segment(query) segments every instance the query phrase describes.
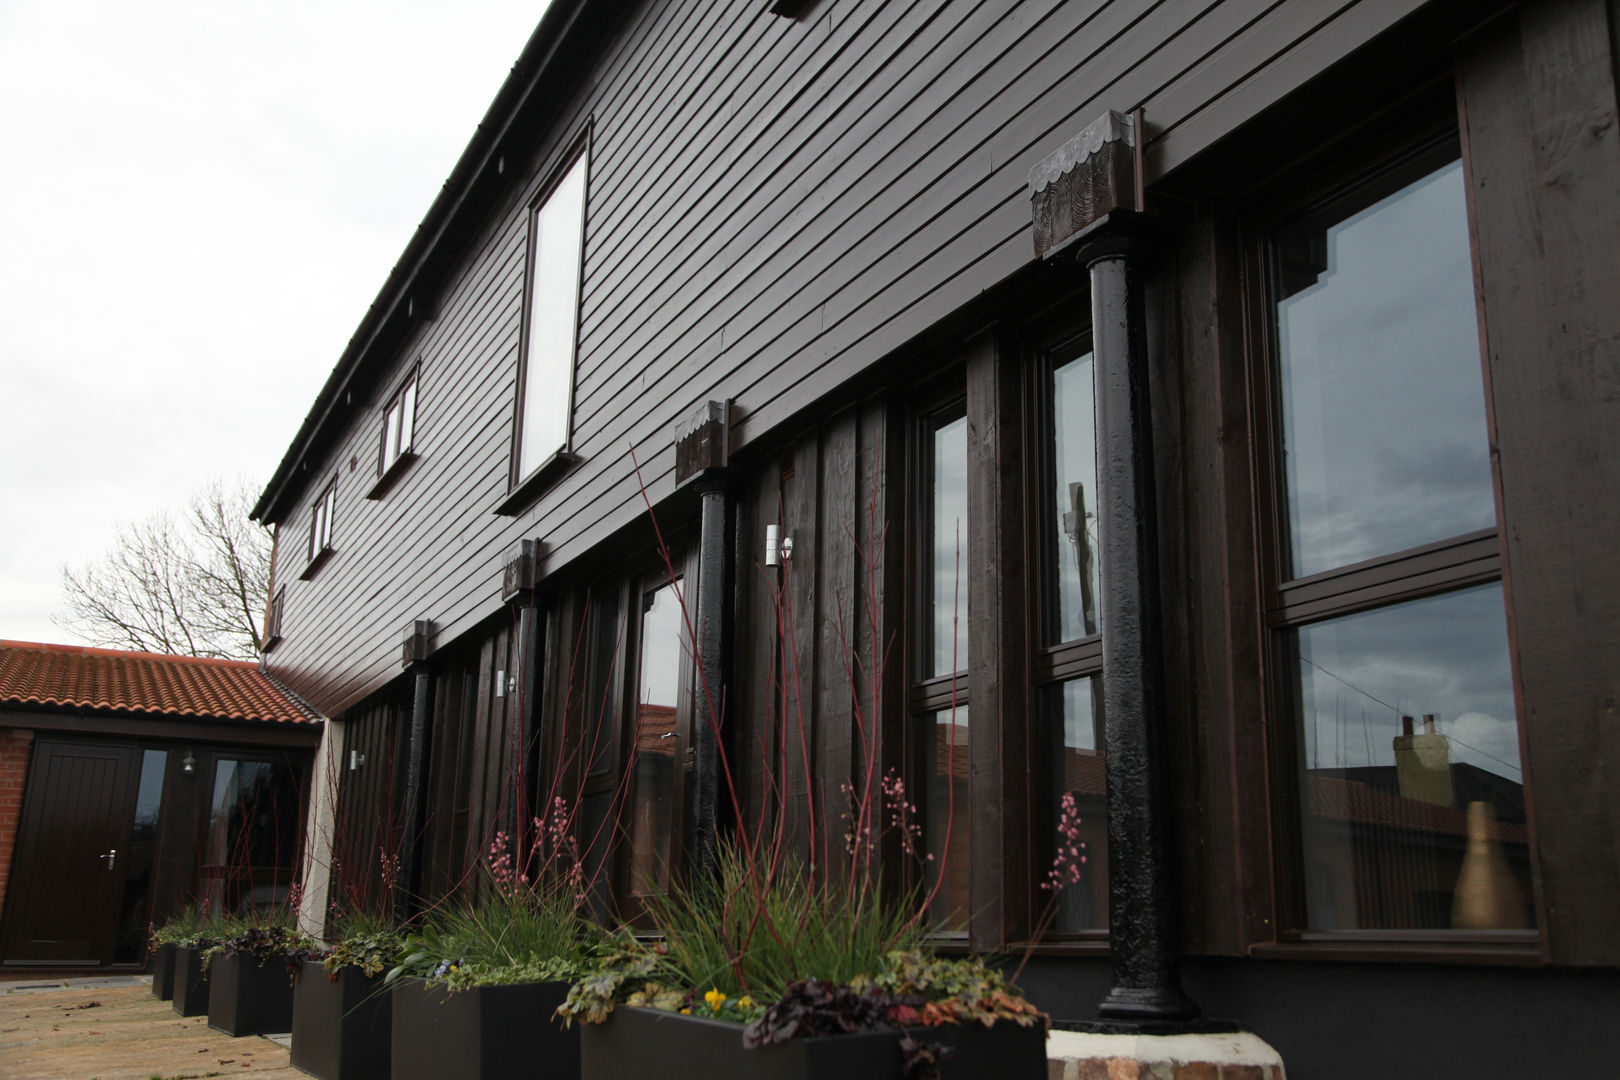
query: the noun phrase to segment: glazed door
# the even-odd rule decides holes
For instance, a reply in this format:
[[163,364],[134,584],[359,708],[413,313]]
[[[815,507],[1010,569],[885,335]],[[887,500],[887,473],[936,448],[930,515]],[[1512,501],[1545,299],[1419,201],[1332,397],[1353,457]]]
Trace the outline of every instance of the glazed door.
[[99,966],[115,962],[143,752],[135,747],[41,741],[36,743],[4,911],[4,963],[49,966]]

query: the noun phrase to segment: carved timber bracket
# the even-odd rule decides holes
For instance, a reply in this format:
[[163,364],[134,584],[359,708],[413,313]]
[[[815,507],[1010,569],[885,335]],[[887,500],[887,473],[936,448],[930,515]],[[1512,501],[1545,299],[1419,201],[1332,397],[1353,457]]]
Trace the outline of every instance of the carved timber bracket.
[[1144,209],[1142,150],[1142,115],[1140,109],[1130,115],[1109,111],[1030,170],[1029,179],[1035,251],[1043,260],[1057,256],[1106,218],[1124,211],[1139,213]]

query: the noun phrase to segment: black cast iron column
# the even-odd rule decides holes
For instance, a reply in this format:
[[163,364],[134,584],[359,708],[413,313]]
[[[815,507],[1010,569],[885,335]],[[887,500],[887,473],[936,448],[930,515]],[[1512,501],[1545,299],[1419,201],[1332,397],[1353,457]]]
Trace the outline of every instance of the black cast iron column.
[[731,800],[723,776],[724,741],[732,706],[729,699],[734,641],[736,577],[736,479],[729,469],[730,401],[708,401],[689,417],[676,442],[676,484],[696,490],[700,501],[700,528],[694,625],[697,672],[692,723],[693,767],[687,834],[694,880],[705,880],[714,874],[719,840],[731,817]]
[[735,592],[735,485],[723,470],[710,470],[696,481],[701,500],[701,526],[698,565],[696,636],[699,670],[693,723],[695,752],[691,824],[689,839],[695,872],[706,878],[715,868],[717,843],[732,814],[722,772],[722,737],[729,724],[731,706],[728,696],[734,641],[733,597]]
[[1139,267],[1128,234],[1118,233],[1086,243],[1079,253],[1090,274],[1097,426],[1098,492],[1110,903],[1110,928],[1114,983],[1098,1010],[1102,1018],[1133,1022],[1186,1020],[1198,1012],[1179,987],[1178,910],[1170,804],[1149,385]]

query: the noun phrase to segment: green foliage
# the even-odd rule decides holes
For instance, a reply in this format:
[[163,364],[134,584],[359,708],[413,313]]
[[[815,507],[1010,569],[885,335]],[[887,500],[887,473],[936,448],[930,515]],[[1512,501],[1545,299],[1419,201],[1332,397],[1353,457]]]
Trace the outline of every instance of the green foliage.
[[246,925],[204,949],[202,959],[205,966],[224,956],[238,956],[250,959],[262,966],[272,959],[282,960],[294,968],[302,958],[312,958],[320,953],[319,947],[314,941],[290,925],[267,924],[263,925]]
[[357,967],[368,977],[380,974],[396,965],[400,960],[404,944],[403,932],[391,917],[361,909],[348,911],[337,920],[333,928],[336,939],[322,959],[327,972],[334,975],[344,967]]
[[169,944],[179,948],[209,948],[245,929],[249,925],[237,916],[218,913],[204,913],[194,906],[189,906],[152,933],[152,944],[157,945]]
[[733,998],[747,996],[768,1002],[779,998],[790,983],[814,978],[840,986],[880,969],[891,950],[921,947],[926,929],[906,913],[916,905],[887,903],[875,883],[854,892],[839,886],[817,886],[801,864],[788,859],[776,867],[753,865],[736,844],[720,848],[717,878],[649,899],[649,909],[665,945],[659,962],[668,984],[705,991],[714,988]]
[[917,950],[898,950],[890,954],[882,968],[869,979],[855,979],[849,985],[859,992],[871,987],[897,998],[918,998],[923,1002],[916,1022],[928,1027],[949,1023],[977,1023],[987,1026],[1004,1020],[1028,1027],[1047,1020],[1016,988],[1008,984],[1002,974],[979,958],[942,958]]
[[479,900],[449,906],[434,914],[419,931],[406,938],[397,963],[386,978],[390,982],[404,975],[445,983],[453,991],[472,986],[572,979],[581,971],[588,928],[569,897],[558,895],[546,897],[522,889],[490,890]]

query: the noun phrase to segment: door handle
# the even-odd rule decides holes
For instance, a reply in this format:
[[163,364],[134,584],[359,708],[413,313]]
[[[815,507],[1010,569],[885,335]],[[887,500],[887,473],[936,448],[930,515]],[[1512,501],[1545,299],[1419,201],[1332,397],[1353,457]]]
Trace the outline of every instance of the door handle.
[[110,871],[114,869],[116,861],[116,850],[115,847],[99,857],[107,861],[107,869]]

